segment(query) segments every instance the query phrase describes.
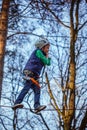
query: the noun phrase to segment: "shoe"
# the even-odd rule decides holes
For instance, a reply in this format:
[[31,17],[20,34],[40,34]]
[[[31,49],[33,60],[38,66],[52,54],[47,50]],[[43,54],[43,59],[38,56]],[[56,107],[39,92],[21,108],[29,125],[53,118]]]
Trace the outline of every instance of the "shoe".
[[16,105],[12,106],[12,109],[15,110],[18,108],[23,108],[23,104],[14,104]]
[[35,113],[41,112],[40,111],[45,109],[47,107],[45,105],[41,105],[36,108],[35,109]]

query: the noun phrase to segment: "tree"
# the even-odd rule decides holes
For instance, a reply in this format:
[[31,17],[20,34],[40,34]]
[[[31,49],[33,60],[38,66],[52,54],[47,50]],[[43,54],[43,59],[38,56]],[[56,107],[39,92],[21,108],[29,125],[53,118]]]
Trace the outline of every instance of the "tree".
[[[58,112],[60,116],[61,116],[64,123],[64,130],[76,129],[75,128],[75,110],[75,105],[76,97],[75,93],[77,88],[76,87],[76,73],[77,75],[76,69],[77,71],[76,67],[78,66],[76,53],[77,39],[78,34],[81,29],[86,25],[87,21],[86,19],[81,26],[79,21],[80,17],[79,15],[80,9],[79,7],[82,2],[81,0],[74,0],[70,1],[68,7],[69,7],[70,15],[70,25],[66,25],[60,18],[61,16],[58,14],[57,13],[59,10],[64,8],[65,3],[67,3],[67,1],[63,3],[64,2],[59,1],[58,3],[56,2],[50,2],[52,1],[47,2],[43,0],[44,1],[41,1],[37,2],[36,6],[37,10],[39,9],[40,14],[42,17],[42,19],[44,15],[45,17],[44,13],[47,14],[48,12],[48,17],[49,17],[53,16],[58,23],[59,23],[70,30],[70,52],[69,63],[68,72],[69,72],[67,76],[66,84],[62,86],[61,85],[64,99],[63,97],[63,110],[61,113],[60,109],[55,102],[55,99],[53,95],[52,96],[52,92],[53,91],[49,91],[50,95],[54,102],[54,107]],[[84,126],[86,126],[85,123],[84,121]],[[60,14],[62,13],[60,12],[59,12]],[[60,8],[58,7],[61,6]],[[55,8],[54,6],[55,4]],[[79,53],[78,51],[77,53]],[[50,90],[50,86],[49,89]],[[85,130],[85,127],[84,128]]]
[[[27,32],[29,31],[30,29],[32,33],[39,25],[40,28],[44,28],[45,32],[46,32],[45,35],[49,38],[52,43],[52,48],[51,53],[53,61],[53,64],[50,70],[46,76],[47,81],[48,85],[49,93],[51,100],[50,100],[52,107],[53,105],[52,111],[51,109],[47,110],[47,114],[45,120],[49,126],[48,128],[51,129],[51,125],[52,126],[56,125],[55,129],[66,130],[84,129],[86,128],[86,124],[87,112],[86,113],[87,105],[86,97],[85,95],[87,90],[86,87],[87,83],[86,82],[87,76],[86,71],[87,73],[87,60],[86,55],[87,51],[86,44],[86,38],[84,38],[86,32],[84,27],[85,27],[87,22],[85,17],[86,11],[85,7],[86,9],[85,0],[84,2],[79,0],[69,0],[67,3],[67,0],[61,1],[49,1],[41,0],[37,1],[31,0],[25,8],[19,3],[22,8],[20,7],[22,13],[21,14],[21,18],[20,22],[22,27],[19,28],[18,33],[15,33],[8,38],[14,38],[9,40],[9,45],[13,40],[15,44],[16,39],[18,43],[31,43],[31,41],[24,40],[28,37],[19,36],[14,34],[20,34],[20,31],[24,29],[24,32],[26,29],[26,33],[21,32],[21,34],[31,34]],[[30,125],[32,129],[34,129],[32,123],[33,119],[37,119],[38,120],[34,120],[37,125],[38,123],[36,122],[42,123],[40,119],[36,117],[32,118],[31,123],[29,121],[30,113],[26,111],[26,114],[20,114],[20,115],[19,119],[26,118],[27,117],[26,123],[24,122],[21,123],[22,120],[19,120],[20,127],[19,128],[19,129],[24,127],[22,126],[26,126],[26,128],[24,129],[31,128],[27,126]],[[14,82],[18,81],[16,80],[15,79],[17,78],[18,66],[15,70],[14,76]],[[13,90],[12,94],[14,94],[15,96],[14,92],[16,90],[15,86],[16,82],[13,86],[11,79],[11,84],[13,88],[12,90]],[[54,119],[57,123],[52,122],[50,123],[51,120],[54,115],[55,119]],[[28,16],[32,16],[32,25],[30,21],[30,17],[28,21]],[[18,59],[17,61],[18,56],[17,56],[12,59],[16,59],[15,63],[18,63]],[[4,123],[2,119],[1,117],[1,119],[3,126],[5,126],[4,124],[6,118],[4,118]],[[10,99],[9,97],[9,101],[14,102],[14,98]],[[50,115],[50,120],[47,120],[48,115]],[[45,128],[41,124],[40,128],[43,129]],[[14,65],[16,64],[12,64],[13,69],[12,72],[14,71]],[[61,94],[61,100],[59,100],[59,94]],[[26,99],[25,98],[25,103],[29,105],[29,102],[26,103]],[[55,116],[54,114],[54,108],[56,112]],[[17,82],[18,87],[19,89],[19,82]],[[52,91],[54,87],[55,91]],[[27,19],[22,19],[23,17]],[[16,50],[17,54],[19,53]],[[82,8],[84,5],[84,9]],[[10,70],[12,69],[8,67]],[[44,112],[43,115],[45,115]],[[50,83],[49,81],[50,78]],[[60,88],[60,93],[59,91]],[[14,126],[15,128],[15,123]]]
[[0,101],[1,99],[2,84],[3,76],[4,60],[5,50],[6,42],[7,34],[8,22],[8,18],[9,10],[10,0],[3,0],[2,5],[2,7],[0,15]]

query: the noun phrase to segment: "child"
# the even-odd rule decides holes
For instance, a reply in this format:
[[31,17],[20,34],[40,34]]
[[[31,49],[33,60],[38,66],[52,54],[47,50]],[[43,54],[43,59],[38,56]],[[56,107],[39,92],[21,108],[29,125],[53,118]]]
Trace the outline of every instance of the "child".
[[14,106],[12,106],[13,111],[14,110],[18,108],[22,108],[23,106],[24,105],[20,103],[23,101],[23,100],[25,96],[28,92],[30,88],[33,89],[34,93],[34,108],[35,112],[41,111],[42,110],[46,108],[46,106],[44,105],[40,105],[40,88],[38,86],[40,85],[36,85],[31,79],[32,77],[37,83],[37,81],[39,78],[42,68],[46,65],[48,65],[49,67],[51,59],[48,56],[49,49],[50,45],[49,41],[45,38],[41,38],[36,42],[35,46],[36,48],[31,55],[24,69],[24,71],[23,71],[26,76],[27,78],[27,76],[31,78],[28,81],[26,77],[26,80],[25,85],[18,97],[16,101],[15,102]]

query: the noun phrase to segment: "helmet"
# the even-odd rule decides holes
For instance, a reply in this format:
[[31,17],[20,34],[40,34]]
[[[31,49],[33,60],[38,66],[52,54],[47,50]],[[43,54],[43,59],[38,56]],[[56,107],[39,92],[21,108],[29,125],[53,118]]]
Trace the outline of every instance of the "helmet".
[[48,40],[49,39],[44,38],[40,38],[40,39],[36,41],[35,46],[35,47],[40,49],[49,44],[50,44]]

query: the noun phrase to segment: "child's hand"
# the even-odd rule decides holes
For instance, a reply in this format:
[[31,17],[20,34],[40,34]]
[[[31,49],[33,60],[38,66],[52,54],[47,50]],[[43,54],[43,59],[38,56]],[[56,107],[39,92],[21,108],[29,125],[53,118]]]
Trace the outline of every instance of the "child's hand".
[[48,57],[48,52],[46,55],[47,59]]

